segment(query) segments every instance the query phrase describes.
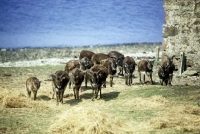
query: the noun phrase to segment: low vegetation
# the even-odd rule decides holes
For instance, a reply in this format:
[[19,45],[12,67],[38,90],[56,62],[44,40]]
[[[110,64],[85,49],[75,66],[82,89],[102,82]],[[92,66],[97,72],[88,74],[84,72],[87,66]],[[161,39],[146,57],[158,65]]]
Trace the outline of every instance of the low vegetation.
[[[64,102],[62,105],[56,106],[55,99],[51,99],[52,92],[51,81],[44,81],[48,79],[50,74],[55,72],[58,70],[64,70],[64,65],[59,65],[57,66],[45,66],[20,68],[16,67],[0,68],[0,88],[1,92],[0,97],[0,133],[36,133],[40,134],[57,133],[71,133],[84,134],[93,133],[100,134],[104,133],[109,134],[122,133],[142,133],[140,134],[149,133],[200,133],[200,107],[196,104],[200,98],[200,86],[195,86],[178,84],[171,86],[160,86],[157,80],[155,85],[143,84],[139,84],[138,71],[134,71],[133,86],[126,86],[123,77],[114,77],[114,83],[113,87],[107,86],[106,88],[102,88],[102,95],[103,99],[99,99],[92,101],[92,91],[90,86],[86,89],[82,83],[82,92],[80,92],[80,100],[74,100],[73,91],[67,87],[64,97]],[[33,98],[28,98],[25,87],[25,80],[31,76],[35,76],[42,81],[40,89],[39,89],[36,101],[33,101]],[[154,73],[153,77],[157,77]],[[157,79],[153,78],[154,82]]]

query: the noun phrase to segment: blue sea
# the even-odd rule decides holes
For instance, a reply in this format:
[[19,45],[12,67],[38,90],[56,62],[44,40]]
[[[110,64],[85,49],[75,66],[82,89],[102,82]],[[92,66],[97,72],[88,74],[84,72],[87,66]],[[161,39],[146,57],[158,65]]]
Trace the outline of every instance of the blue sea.
[[91,0],[22,0],[0,0],[0,48],[38,47],[68,46],[103,45],[120,43],[143,42],[162,42],[162,26],[164,22],[163,0]]

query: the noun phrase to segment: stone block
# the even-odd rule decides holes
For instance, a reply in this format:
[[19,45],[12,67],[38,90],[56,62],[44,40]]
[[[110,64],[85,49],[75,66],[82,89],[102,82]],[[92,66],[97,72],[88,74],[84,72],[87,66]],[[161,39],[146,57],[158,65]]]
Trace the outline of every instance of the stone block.
[[184,45],[189,46],[190,44],[189,45],[189,41],[188,37],[184,37],[182,38],[181,39],[181,44]]
[[193,19],[193,24],[196,25],[200,25],[200,18],[197,18]]
[[169,21],[169,12],[166,12],[165,10],[165,14],[164,19],[165,23]]
[[193,29],[193,33],[196,34],[200,34],[200,26],[195,26]]
[[200,13],[194,13],[194,14],[196,18],[200,18]]
[[163,38],[162,46],[162,50],[165,51],[166,51],[168,43],[168,39],[167,38]]
[[199,75],[197,73],[199,72],[191,70],[187,70],[181,74],[184,76],[194,76]]
[[178,6],[177,0],[164,0],[163,6],[165,10],[172,10],[179,9],[179,4]]
[[178,35],[178,28],[174,26],[171,26],[163,25],[163,38],[167,38],[169,36],[174,36]]
[[195,1],[193,0],[182,0],[178,2],[180,9],[180,10],[185,11],[194,11],[195,7]]

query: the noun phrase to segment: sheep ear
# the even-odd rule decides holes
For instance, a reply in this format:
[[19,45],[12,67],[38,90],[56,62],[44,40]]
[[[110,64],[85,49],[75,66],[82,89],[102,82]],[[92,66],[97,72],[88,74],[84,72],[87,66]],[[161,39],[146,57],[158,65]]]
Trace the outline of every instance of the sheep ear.
[[100,70],[96,73],[98,74],[102,71]]
[[56,76],[55,74],[51,74],[50,76],[53,80],[54,78],[55,80]]

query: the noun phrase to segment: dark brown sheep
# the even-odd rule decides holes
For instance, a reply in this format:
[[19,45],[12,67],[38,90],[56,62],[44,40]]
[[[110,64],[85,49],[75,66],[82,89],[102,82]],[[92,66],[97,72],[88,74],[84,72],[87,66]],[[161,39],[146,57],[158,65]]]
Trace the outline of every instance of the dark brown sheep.
[[69,77],[67,73],[64,71],[60,71],[62,70],[58,71],[54,74],[49,75],[52,77],[52,86],[53,90],[52,99],[54,98],[55,92],[56,94],[57,106],[59,103],[59,102],[63,103],[63,98],[64,92],[69,81]]
[[[86,77],[87,74],[85,72],[86,70],[91,68],[93,66],[93,62],[88,58],[87,57],[83,57],[80,61],[80,67],[83,72],[84,70],[84,74],[86,78],[87,76]],[[87,81],[85,78],[85,86],[87,89]]]
[[153,84],[152,76],[153,70],[153,61],[145,60],[141,60],[140,62],[139,60],[138,66],[138,70],[140,83],[142,83],[141,78],[141,74],[143,74],[143,81],[145,84],[145,75],[147,75],[150,79],[151,84]]
[[107,70],[104,66],[98,65],[94,65],[93,67],[88,70],[87,71],[87,79],[89,79],[90,80],[93,91],[94,96],[93,99],[95,98],[97,99],[99,91],[100,93],[100,100],[102,97],[101,91],[102,85],[106,82],[107,74],[108,76]]
[[83,58],[79,60],[80,65],[80,69],[83,71],[84,71],[91,68],[93,66],[93,62],[88,58],[87,57],[83,57]]
[[113,78],[116,73],[116,68],[117,66],[115,60],[112,58],[108,58],[100,61],[100,65],[105,66],[107,69],[108,75],[110,75],[110,87],[112,87],[113,83]]
[[80,60],[85,57],[86,57],[91,60],[92,57],[95,53],[91,51],[87,50],[82,50],[79,55],[79,60]]
[[122,75],[124,75],[123,72],[123,65],[124,55],[121,53],[117,51],[111,51],[107,54],[111,57],[115,59],[113,60],[115,60],[117,65],[119,69],[119,71],[118,75],[124,76]]
[[91,68],[93,66],[93,62],[91,60],[92,57],[95,53],[91,51],[87,50],[82,50],[79,55],[80,67],[83,71],[84,71]]
[[36,100],[36,98],[38,89],[39,91],[41,81],[40,81],[35,77],[31,77],[27,79],[26,82],[26,88],[28,96],[29,97],[31,97],[31,92],[33,92],[33,96],[34,94],[33,99]]
[[[72,72],[72,70],[76,68],[80,68],[80,64],[79,60],[70,60],[66,63],[65,70],[65,71],[69,76],[70,72]],[[69,80],[69,88],[71,88],[71,83]]]
[[70,60],[66,63],[65,70],[68,75],[70,72],[71,71],[75,68],[80,68],[80,65],[79,60]]
[[169,80],[169,74],[167,69],[166,66],[163,66],[161,64],[158,70],[158,75],[160,79],[160,83],[162,86],[164,82],[166,86],[167,85]]
[[128,56],[124,58],[123,62],[123,66],[125,79],[125,84],[129,86],[131,86],[132,82],[132,75],[135,69],[136,64],[134,59],[131,57]]
[[169,56],[165,55],[167,57],[167,61],[166,59],[159,68],[158,71],[158,75],[160,79],[160,83],[162,86],[164,81],[165,85],[171,85],[169,86],[173,85],[171,84],[173,76],[173,72],[175,69],[175,65],[173,63],[173,57],[175,56],[173,56],[170,58]]
[[75,100],[76,99],[80,99],[79,96],[79,90],[84,79],[84,74],[82,70],[78,68],[75,68],[75,70],[74,68],[70,74],[70,81],[72,85],[74,93]]
[[100,64],[100,62],[101,60],[109,58],[109,55],[102,53],[98,53],[96,54],[95,54],[92,56],[91,61],[92,61],[94,65],[99,64]]

